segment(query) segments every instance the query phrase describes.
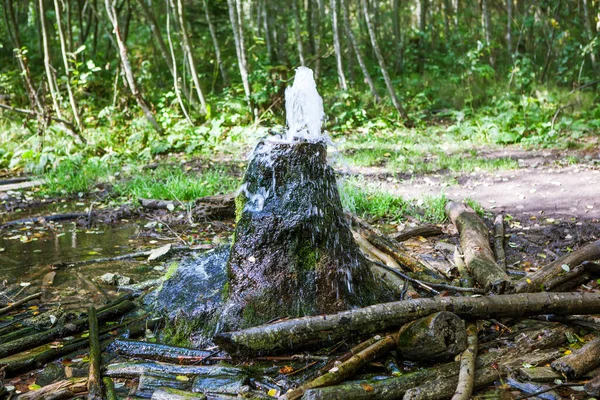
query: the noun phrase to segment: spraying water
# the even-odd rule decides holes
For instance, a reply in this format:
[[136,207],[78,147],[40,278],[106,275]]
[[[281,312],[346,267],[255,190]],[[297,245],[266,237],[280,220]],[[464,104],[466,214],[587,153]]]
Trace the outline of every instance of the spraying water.
[[321,132],[322,121],[324,117],[323,103],[322,99],[317,90],[312,70],[305,67],[299,67],[296,71],[294,82],[292,86],[287,88],[285,92],[287,130],[286,139],[291,142],[299,139],[313,142],[325,139]]

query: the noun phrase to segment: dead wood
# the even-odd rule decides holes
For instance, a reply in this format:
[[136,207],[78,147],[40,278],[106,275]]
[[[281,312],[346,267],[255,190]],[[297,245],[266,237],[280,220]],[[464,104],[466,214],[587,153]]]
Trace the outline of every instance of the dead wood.
[[500,267],[504,270],[506,270],[506,258],[504,244],[505,231],[504,222],[504,217],[501,213],[496,216],[494,223],[494,248],[497,262]]
[[3,223],[0,228],[4,228],[12,226],[17,225],[28,223],[41,223],[51,221],[55,222],[57,221],[72,220],[85,217],[88,215],[85,213],[67,213],[65,214],[59,214],[43,216],[26,218],[10,221]]
[[[193,203],[192,213],[195,217],[204,218],[212,217],[217,218],[231,218],[235,216],[235,206],[234,202],[235,198],[235,192],[222,195],[206,196],[198,199]],[[178,202],[168,200],[139,198],[138,201],[141,207],[150,210],[163,210],[172,209],[177,206]]]
[[74,378],[57,382],[43,387],[37,390],[28,392],[19,396],[19,400],[46,400],[50,399],[55,400],[66,399],[70,399],[74,397],[84,395],[87,390],[87,378],[82,377],[80,378]]
[[592,379],[584,385],[584,392],[591,397],[599,397],[600,395],[600,372],[598,372],[597,376]]
[[106,400],[118,400],[118,398],[116,394],[115,387],[114,383],[112,379],[108,377],[103,377],[102,381],[105,389]]
[[380,336],[374,336],[360,343],[352,348],[341,356],[337,358],[331,360],[324,366],[318,371],[321,375],[328,372],[336,363],[341,363],[347,360],[353,356],[364,350],[380,340]]
[[578,378],[600,365],[600,337],[589,342],[581,348],[566,356],[562,357],[551,364],[552,368],[570,378]]
[[424,225],[409,229],[402,232],[392,235],[391,238],[399,242],[405,241],[411,238],[420,236],[423,237],[437,236],[443,233],[442,229],[434,225]]
[[467,327],[467,349],[462,353],[460,363],[460,369],[458,383],[454,394],[451,400],[466,400],[470,399],[473,390],[475,378],[475,363],[477,355],[477,347],[478,331],[475,323],[470,323]]
[[26,297],[11,304],[3,308],[0,308],[0,315],[3,315],[17,308],[21,305],[26,303],[30,301],[41,297],[42,293],[40,292]]
[[307,390],[314,388],[333,385],[346,379],[354,375],[359,368],[376,359],[393,349],[396,345],[396,339],[393,335],[382,338],[342,363],[336,366],[323,375],[311,381],[306,383],[285,395],[285,399],[292,400],[300,399]]
[[132,358],[137,358],[182,364],[195,364],[200,363],[208,357],[214,354],[213,352],[202,350],[165,345],[163,344],[137,341],[131,340],[115,340],[114,344],[111,348],[118,354]]
[[358,308],[334,314],[297,318],[232,332],[224,332],[216,334],[213,341],[233,355],[251,354],[274,353],[317,344],[322,345],[336,341],[351,335],[359,335],[380,332],[392,327],[397,326],[439,311],[450,311],[463,318],[480,319],[492,316],[496,318],[509,317],[521,317],[552,313],[560,315],[585,314],[595,314],[600,312],[600,293],[534,293],[532,294],[516,294],[474,298],[465,297],[424,298],[379,304],[362,308]]
[[172,388],[160,388],[152,394],[151,400],[203,400],[207,398],[204,394],[200,393],[195,393]]
[[467,337],[464,322],[457,316],[451,312],[441,311],[403,325],[399,332],[397,349],[403,359],[418,361],[422,360],[437,359],[447,359],[456,355],[463,351],[467,346]]
[[496,263],[491,249],[489,244],[488,229],[473,209],[461,203],[453,202],[446,203],[446,212],[449,217],[460,233],[460,242],[464,257],[465,263],[471,276],[483,287],[496,293],[501,293],[506,291],[511,285],[510,279],[506,272]]
[[98,320],[96,310],[93,306],[88,309],[89,333],[89,344],[90,348],[89,359],[90,359],[87,385],[88,393],[88,400],[102,400],[101,373],[101,353],[99,335]]
[[591,261],[600,260],[600,239],[578,250],[564,256],[522,279],[514,286],[517,293],[534,292],[547,290],[546,284],[553,279],[564,274],[569,270],[573,269],[586,261]]
[[138,201],[143,208],[150,210],[154,210],[174,208],[177,204],[176,202],[167,200],[153,199],[139,198]]

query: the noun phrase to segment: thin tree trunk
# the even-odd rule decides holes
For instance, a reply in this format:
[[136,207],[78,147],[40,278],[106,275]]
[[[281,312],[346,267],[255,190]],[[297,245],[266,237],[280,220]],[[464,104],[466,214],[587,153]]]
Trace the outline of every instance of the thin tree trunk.
[[[205,15],[206,19],[209,29],[215,52],[216,58],[223,82],[225,85],[229,85],[229,80],[227,72],[221,56],[221,52],[217,37],[215,28],[212,22],[212,19],[209,10],[207,1],[203,0],[203,4],[205,9]],[[267,33],[267,41],[269,41]],[[266,8],[266,4],[265,6],[262,8]]]
[[64,65],[65,69],[66,80],[66,84],[69,100],[75,121],[78,129],[81,130],[82,126],[77,104],[71,87],[71,72],[68,58],[67,53],[68,50],[66,45],[65,36],[63,32],[61,20],[61,10],[59,4],[59,0],[54,0],[54,4],[55,8],[57,26],[61,48],[61,52]]
[[292,5],[294,17],[294,33],[297,46],[300,63],[301,67],[306,65],[304,55],[300,26],[301,19],[298,7],[297,0],[292,0]]
[[208,111],[204,95],[201,88],[191,47],[183,13],[184,12],[182,0],[177,0],[177,5],[174,4],[174,0],[170,0],[175,15],[179,22],[184,50],[187,55],[188,64],[194,84],[203,112],[207,113]]
[[166,17],[166,21],[167,37],[169,45],[171,57],[171,60],[173,68],[172,72],[174,83],[174,88],[177,99],[179,104],[186,119],[190,124],[190,125],[194,125],[187,111],[184,103],[182,99],[181,94],[179,87],[179,80],[177,74],[177,66],[175,53],[170,30],[170,14],[167,9]]
[[338,77],[339,85],[341,90],[347,90],[348,88],[346,81],[346,78],[344,74],[340,42],[338,25],[337,8],[337,0],[330,0],[330,4],[332,19],[332,26],[334,42],[334,49],[336,58]]
[[[588,40],[591,42],[594,38],[594,34],[590,17],[590,14],[588,2],[590,0],[582,0],[584,15],[586,32],[588,36]],[[596,55],[593,48],[590,52],[590,57],[594,70],[596,67]]]
[[321,64],[322,66],[320,50],[321,51],[323,17],[324,15],[324,5],[323,0],[316,0],[317,4],[316,16],[314,26],[316,30],[315,41],[315,57],[316,57],[314,70],[315,80],[318,80],[321,72]]
[[406,111],[398,99],[396,95],[394,87],[385,65],[385,62],[378,45],[373,27],[369,16],[367,3],[366,0],[361,0],[362,5],[368,32],[370,37],[371,43],[380,67],[385,83],[394,106],[398,112],[405,121],[406,125],[410,123],[408,115]]
[[42,45],[44,62],[44,66],[46,74],[46,78],[55,113],[59,118],[63,119],[58,100],[59,93],[57,88],[55,87],[52,69],[50,57],[50,52],[48,42],[48,38],[45,17],[44,0],[38,0],[39,15],[40,21],[42,40]]
[[458,29],[459,23],[459,0],[452,0],[453,9],[454,15],[454,21],[455,29]]
[[248,77],[248,72],[245,51],[242,43],[243,39],[240,35],[241,31],[238,22],[239,16],[236,4],[236,0],[227,0],[229,12],[230,22],[231,22],[239,68],[247,103],[250,109],[252,109],[251,100],[251,90]]
[[418,48],[419,55],[418,58],[418,71],[422,73],[424,69],[425,59],[425,36],[427,29],[427,17],[429,6],[429,0],[419,0],[418,5],[418,27],[419,31]]
[[374,97],[376,102],[380,102],[380,98],[375,87],[372,79],[365,63],[361,55],[359,46],[355,36],[351,28],[349,18],[349,12],[345,0],[340,0],[342,13],[343,13],[343,21],[346,33],[349,38],[358,62],[363,73],[365,80],[369,86],[370,90]]
[[277,60],[277,56],[272,42],[272,37],[270,23],[270,19],[269,4],[270,3],[266,2],[262,10],[262,15],[263,25],[268,56],[269,56],[269,60],[272,64]]
[[144,0],[137,0],[138,3],[142,11],[142,13],[148,24],[155,40],[158,45],[159,50],[169,69],[172,75],[174,67],[172,58],[169,56],[169,52],[162,36],[155,17]]
[[506,0],[507,14],[507,32],[506,37],[507,43],[507,47],[509,58],[512,57],[512,29],[513,7],[513,0]]
[[111,0],[105,0],[105,6],[109,21],[110,21],[114,29],[114,33],[119,51],[120,59],[128,86],[138,105],[144,113],[147,119],[155,130],[161,134],[164,132],[162,128],[158,123],[155,118],[147,103],[143,97],[137,86],[129,60],[128,53],[125,43],[122,38],[119,26],[118,19],[114,6],[111,2]]
[[492,66],[494,65],[494,58],[492,53],[491,44],[491,34],[492,36],[491,27],[491,23],[489,7],[488,0],[481,0],[481,10],[482,14],[481,15],[482,27],[484,32],[484,36],[485,42],[489,52],[490,52],[490,56],[489,61]]

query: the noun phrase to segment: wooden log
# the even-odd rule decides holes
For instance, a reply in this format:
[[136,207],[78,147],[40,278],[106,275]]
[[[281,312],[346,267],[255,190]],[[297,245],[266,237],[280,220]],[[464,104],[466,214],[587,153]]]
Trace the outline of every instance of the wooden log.
[[141,207],[146,209],[151,210],[170,209],[168,208],[174,209],[177,205],[174,201],[155,199],[138,198],[138,201]]
[[600,365],[600,337],[598,337],[584,345],[584,346],[570,354],[552,362],[551,367],[557,371],[562,373],[569,378],[578,378]]
[[501,213],[496,216],[494,223],[494,247],[496,258],[498,264],[502,269],[506,271],[506,257],[504,245],[505,230],[504,223],[504,217],[502,213]]
[[137,378],[143,374],[156,376],[161,375],[172,375],[192,376],[199,375],[222,376],[232,376],[244,374],[244,370],[240,368],[230,367],[217,365],[205,366],[183,365],[178,365],[156,362],[126,362],[120,363],[110,364],[106,366],[105,375],[110,377],[121,378]]
[[136,396],[146,398],[151,397],[156,390],[160,388],[170,388],[184,390],[190,389],[192,384],[192,380],[188,378],[186,379],[179,378],[176,376],[162,376],[164,375],[157,376],[149,374],[142,374],[139,379],[138,387],[136,392]]
[[437,236],[443,233],[442,229],[437,226],[433,225],[424,225],[405,230],[405,231],[392,235],[391,238],[399,242],[405,241],[411,238],[420,236],[423,237]]
[[178,364],[196,364],[200,363],[206,358],[214,354],[214,352],[207,351],[182,347],[170,346],[158,343],[153,343],[131,340],[115,340],[112,349],[118,354],[131,358],[140,358],[149,360],[153,360]]
[[408,323],[401,328],[398,334],[398,342],[397,349],[403,359],[418,361],[434,359],[447,359],[456,355],[465,350],[467,346],[467,337],[464,322],[457,316],[451,312],[441,311]]
[[208,397],[201,393],[195,393],[176,389],[170,388],[158,388],[152,395],[151,400],[204,400]]
[[3,315],[17,308],[21,305],[26,303],[30,301],[41,297],[43,292],[39,292],[32,295],[28,296],[9,305],[3,308],[0,308],[0,315]]
[[594,397],[596,398],[600,396],[600,372],[598,372],[597,376],[596,376],[584,385],[584,390],[589,397]]
[[89,344],[90,348],[89,359],[90,359],[88,377],[88,397],[87,395],[88,400],[102,400],[101,371],[101,353],[99,335],[98,320],[95,307],[90,307],[88,310],[89,332]]
[[321,375],[328,372],[332,368],[333,368],[336,363],[341,363],[347,360],[353,356],[364,350],[380,340],[381,336],[374,336],[360,343],[352,348],[341,356],[337,358],[331,360],[324,366],[318,371]]
[[112,379],[108,377],[103,377],[102,380],[105,390],[106,400],[118,400],[118,398],[115,389],[114,383]]
[[460,233],[460,241],[466,265],[470,273],[476,281],[483,287],[496,293],[500,293],[504,292],[511,287],[511,283],[510,278],[505,271],[496,263],[491,249],[489,244],[488,229],[479,217],[474,210],[464,204],[455,202],[448,202],[446,206],[446,212],[449,217]]
[[20,400],[42,400],[50,398],[54,400],[69,399],[79,396],[84,395],[87,390],[87,378],[83,377],[79,378],[74,378],[57,382],[43,387],[39,389],[22,394],[17,398]]
[[600,260],[600,239],[578,250],[564,256],[520,280],[515,286],[515,292],[519,293],[544,291],[547,282],[561,275],[565,274],[566,267],[571,270],[586,261],[591,261]]
[[451,400],[466,400],[470,399],[472,394],[475,380],[477,349],[478,330],[475,323],[470,323],[467,328],[467,340],[468,344],[467,348],[461,355],[458,383],[454,394]]
[[[80,332],[85,329],[88,325],[87,319],[80,319],[64,326],[49,329],[45,331],[28,336],[16,339],[6,343],[0,344],[0,357],[4,357],[44,344],[64,335]],[[98,321],[103,322],[122,315],[136,307],[130,300],[125,300],[113,305],[98,312]]]
[[380,357],[393,349],[396,345],[396,338],[393,336],[386,336],[332,369],[327,373],[311,381],[306,383],[286,394],[284,398],[288,400],[298,400],[308,390],[314,388],[333,385],[346,379],[354,375],[358,369],[370,362]]
[[561,315],[584,314],[595,314],[600,312],[600,293],[534,293],[532,294],[516,294],[474,298],[464,297],[423,298],[380,304],[362,308],[358,308],[334,314],[297,318],[232,332],[224,332],[216,334],[213,341],[233,355],[274,353],[316,344],[323,345],[353,335],[359,335],[380,332],[439,311],[450,311],[462,318],[480,319],[492,316],[496,318],[509,317],[521,317],[552,313]]
[[53,222],[68,220],[72,220],[85,217],[88,215],[85,213],[67,213],[65,214],[59,214],[51,215],[36,217],[25,218],[6,222],[0,225],[0,229],[12,226],[17,225],[28,223],[39,223],[52,221]]

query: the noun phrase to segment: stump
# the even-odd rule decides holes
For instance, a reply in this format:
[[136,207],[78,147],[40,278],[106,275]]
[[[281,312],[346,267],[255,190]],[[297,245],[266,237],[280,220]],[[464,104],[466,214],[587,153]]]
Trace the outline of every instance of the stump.
[[343,212],[334,172],[327,162],[327,151],[325,142],[285,142],[266,139],[259,143],[249,164],[240,193],[236,199],[236,228],[229,258],[227,264],[228,280],[226,304],[222,320],[226,328],[240,328],[257,325],[278,318],[330,313],[391,299],[390,293],[379,286],[354,240]]

